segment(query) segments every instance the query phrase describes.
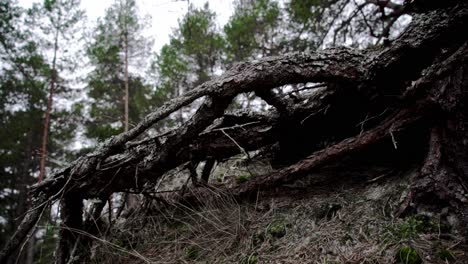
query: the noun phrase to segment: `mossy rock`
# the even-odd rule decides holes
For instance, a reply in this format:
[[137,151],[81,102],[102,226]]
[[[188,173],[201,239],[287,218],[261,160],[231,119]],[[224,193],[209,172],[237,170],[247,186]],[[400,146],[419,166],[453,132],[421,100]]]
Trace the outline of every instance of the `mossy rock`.
[[278,238],[280,238],[286,235],[286,222],[283,220],[274,220],[269,226],[267,230],[268,234],[269,234],[273,237]]
[[422,260],[421,258],[415,249],[407,246],[401,248],[397,251],[396,258],[397,263],[408,264],[422,264]]

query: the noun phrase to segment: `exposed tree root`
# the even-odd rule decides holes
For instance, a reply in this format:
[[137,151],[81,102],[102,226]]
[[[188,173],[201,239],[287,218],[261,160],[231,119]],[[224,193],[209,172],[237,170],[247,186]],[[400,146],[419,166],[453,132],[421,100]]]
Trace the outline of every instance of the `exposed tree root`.
[[423,102],[419,102],[415,109],[406,109],[401,111],[383,122],[375,128],[354,137],[346,139],[336,144],[319,151],[307,157],[295,164],[267,175],[259,176],[254,178],[250,181],[234,190],[234,194],[243,195],[252,193],[259,189],[267,189],[297,180],[312,170],[324,164],[336,161],[341,158],[347,155],[351,155],[364,149],[386,138],[392,137],[393,133],[407,126],[411,126],[414,122],[418,121],[426,115],[431,114],[430,106]]
[[[257,192],[297,180],[311,171],[384,141],[399,148],[397,132],[416,128],[425,131],[432,127],[428,153],[419,177],[415,180],[407,207],[414,203],[432,202],[426,198],[435,194],[439,200],[460,208],[462,213],[467,212],[465,187],[468,181],[467,93],[467,37],[463,34],[468,20],[468,4],[462,0],[441,4],[445,9],[427,12],[427,7],[420,1],[413,1],[414,8],[422,4],[409,29],[389,46],[377,52],[373,51],[362,52],[344,48],[264,58],[255,62],[238,64],[220,77],[199,86],[178,98],[171,100],[150,114],[133,129],[109,139],[94,152],[80,158],[48,179],[32,187],[32,196],[38,198],[35,205],[42,209],[48,200],[61,198],[62,212],[62,225],[57,253],[58,263],[70,263],[80,258],[78,247],[90,248],[90,241],[80,240],[75,230],[97,234],[89,220],[83,222],[83,199],[108,196],[115,192],[142,192],[153,189],[163,174],[179,166],[207,161],[201,178],[206,183],[214,163],[241,153],[248,155],[250,151],[277,147],[276,154],[283,163],[275,164],[281,167],[272,173],[258,176],[229,190],[238,197],[246,197]],[[178,128],[153,138],[144,138],[147,129],[181,108],[190,105],[199,98],[205,98],[192,118]],[[245,113],[225,113],[234,97],[245,92],[253,92],[275,109],[265,114]],[[13,238],[0,255],[1,263],[19,246],[38,219],[40,210],[32,210],[26,216]],[[320,83],[321,89],[297,92],[293,98],[286,93],[276,93],[271,90],[286,85],[311,82]],[[92,219],[97,219],[102,207],[94,210]],[[441,1],[432,1],[431,10]]]

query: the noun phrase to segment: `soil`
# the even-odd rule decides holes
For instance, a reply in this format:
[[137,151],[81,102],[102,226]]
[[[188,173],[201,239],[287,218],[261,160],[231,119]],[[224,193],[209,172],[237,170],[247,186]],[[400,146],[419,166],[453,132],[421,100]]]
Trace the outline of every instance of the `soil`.
[[[468,245],[449,211],[444,209],[438,214],[421,211],[406,217],[396,215],[399,207],[406,197],[409,180],[419,169],[406,166],[398,168],[381,165],[369,167],[366,163],[351,168],[343,163],[347,167],[337,166],[325,168],[301,180],[266,193],[261,192],[254,201],[237,203],[229,194],[219,192],[216,199],[212,199],[195,209],[179,204],[154,204],[145,213],[133,215],[134,219],[114,228],[112,235],[106,238],[108,243],[99,245],[95,250],[99,263],[254,263],[468,263]],[[239,169],[237,175],[224,176],[226,181],[234,181],[245,174],[245,170]],[[228,168],[214,170],[220,172],[236,172],[234,164],[230,164]]]

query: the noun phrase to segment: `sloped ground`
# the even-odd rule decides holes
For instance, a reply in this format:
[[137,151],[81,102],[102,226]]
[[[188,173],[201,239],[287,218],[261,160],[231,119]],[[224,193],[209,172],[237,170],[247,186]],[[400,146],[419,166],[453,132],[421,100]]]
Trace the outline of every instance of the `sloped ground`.
[[[406,193],[407,181],[416,170],[415,168],[393,169],[383,166],[364,166],[351,169],[325,168],[318,174],[313,174],[301,181],[266,194],[262,192],[255,200],[239,204],[227,194],[212,192],[216,197],[198,208],[192,209],[181,204],[164,205],[156,202],[145,211],[113,229],[107,243],[100,243],[96,250],[96,263],[318,263],[468,263],[468,247],[465,239],[457,230],[457,224],[446,209],[439,216],[423,212],[401,219],[394,215]],[[237,175],[230,175],[231,180],[248,180],[243,171]]]

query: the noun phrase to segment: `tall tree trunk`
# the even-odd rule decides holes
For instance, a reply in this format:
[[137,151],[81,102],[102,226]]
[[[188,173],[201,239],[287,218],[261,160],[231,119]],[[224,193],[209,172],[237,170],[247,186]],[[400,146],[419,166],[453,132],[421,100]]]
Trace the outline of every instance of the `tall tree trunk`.
[[[124,126],[124,130],[126,133],[129,129],[129,77],[128,73],[129,59],[129,41],[128,37],[129,33],[128,30],[127,23],[125,20],[124,39],[124,50],[125,54],[124,59],[124,75],[125,97],[124,101],[125,103]],[[137,199],[135,195],[127,194],[124,195],[124,201],[122,202],[125,202],[128,208],[135,208],[137,204]]]
[[52,63],[52,68],[50,78],[50,85],[48,101],[45,116],[43,131],[42,145],[41,149],[40,172],[38,181],[41,182],[45,175],[45,166],[47,154],[47,149],[48,135],[50,123],[50,118],[53,102],[53,98],[55,87],[57,75],[56,70],[56,60],[58,47],[59,33],[58,28],[55,33],[54,46],[54,51]]
[[129,60],[128,55],[129,57],[128,50],[128,32],[124,32],[124,53],[125,51],[124,60],[124,84],[125,88],[124,101],[124,109],[125,107],[124,114],[124,131],[127,132],[129,128],[129,89],[128,66]]

